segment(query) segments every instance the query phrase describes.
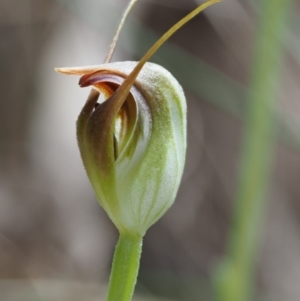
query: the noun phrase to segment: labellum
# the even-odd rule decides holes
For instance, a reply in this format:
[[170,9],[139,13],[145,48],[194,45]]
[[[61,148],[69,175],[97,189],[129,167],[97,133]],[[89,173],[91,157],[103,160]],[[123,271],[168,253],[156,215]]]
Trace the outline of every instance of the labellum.
[[[81,76],[79,83],[81,87],[92,86],[95,90],[91,94],[80,113],[77,123],[77,135],[80,152],[87,174],[100,203],[120,232],[143,236],[148,228],[160,218],[173,203],[180,183],[184,166],[186,147],[186,101],[181,87],[174,77],[164,68],[152,63],[146,63],[154,52],[180,27],[206,7],[219,0],[211,0],[200,6],[168,31],[146,54],[139,62],[125,62],[107,63],[97,66],[56,69],[61,73]],[[98,101],[98,93],[102,94]]]

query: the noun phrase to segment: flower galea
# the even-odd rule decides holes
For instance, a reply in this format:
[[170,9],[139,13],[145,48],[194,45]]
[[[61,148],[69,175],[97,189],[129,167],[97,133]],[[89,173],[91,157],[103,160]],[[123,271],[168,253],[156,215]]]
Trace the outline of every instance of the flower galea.
[[[147,52],[139,62],[121,62],[109,63],[115,44],[116,39],[114,38],[104,64],[96,66],[68,68],[56,68],[57,71],[66,74],[81,76],[79,83],[81,87],[93,86],[93,89],[80,114],[77,123],[77,138],[82,159],[88,176],[100,203],[118,229],[121,235],[127,233],[143,237],[148,228],[160,218],[173,203],[179,186],[183,171],[186,151],[186,101],[181,87],[177,81],[167,70],[160,66],[147,61],[164,42],[186,23],[207,7],[222,0],[209,0],[198,7],[169,29]],[[124,14],[124,19],[136,0],[131,0]],[[97,101],[100,92],[102,98]],[[120,30],[116,30],[117,37]]]
[[160,66],[152,63],[145,63],[132,83],[128,85],[125,81],[133,74],[137,66],[137,62],[116,62],[97,66],[74,68],[61,68],[56,70],[65,74],[81,75],[79,83],[81,87],[92,86],[101,93],[101,99],[91,98],[85,103],[77,122],[77,137],[81,155],[87,174],[100,203],[120,232],[127,232],[143,236],[148,228],[160,218],[173,203],[180,183],[184,166],[186,147],[186,101],[181,87],[177,81],[167,70]]

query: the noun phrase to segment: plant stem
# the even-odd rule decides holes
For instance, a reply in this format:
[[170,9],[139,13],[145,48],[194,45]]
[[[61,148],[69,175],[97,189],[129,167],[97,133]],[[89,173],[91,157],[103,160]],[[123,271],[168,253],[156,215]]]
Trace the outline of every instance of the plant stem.
[[252,70],[249,100],[248,116],[246,116],[246,125],[241,166],[241,170],[234,211],[233,222],[229,236],[229,243],[227,256],[215,274],[215,286],[218,301],[249,301],[253,295],[253,277],[257,251],[264,215],[264,208],[266,204],[266,195],[272,163],[274,143],[273,139],[275,106],[276,102],[278,81],[282,51],[282,40],[285,23],[292,0],[266,0],[261,2],[262,6],[261,18],[256,37],[256,45]]
[[140,259],[141,255],[142,243],[142,237],[126,233],[121,233],[115,250],[112,267],[107,297],[107,301],[131,301],[134,290],[138,273]]

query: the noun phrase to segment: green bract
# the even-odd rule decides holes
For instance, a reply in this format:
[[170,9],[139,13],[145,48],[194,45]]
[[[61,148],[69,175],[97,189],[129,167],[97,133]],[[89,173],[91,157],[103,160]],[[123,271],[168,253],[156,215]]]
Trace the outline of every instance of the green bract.
[[92,185],[99,201],[102,206],[121,233],[126,232],[139,235],[144,235],[147,229],[160,218],[173,203],[181,180],[184,165],[186,148],[186,101],[181,87],[175,78],[165,69],[158,65],[151,63],[146,63],[138,75],[125,101],[119,102],[116,91],[136,66],[136,62],[117,62],[97,66],[77,68],[64,68],[57,70],[63,73],[82,75],[79,84],[83,87],[92,85],[96,89],[104,96],[98,104],[96,98],[90,99],[83,108],[79,116],[77,124],[77,132],[78,142],[83,162]]

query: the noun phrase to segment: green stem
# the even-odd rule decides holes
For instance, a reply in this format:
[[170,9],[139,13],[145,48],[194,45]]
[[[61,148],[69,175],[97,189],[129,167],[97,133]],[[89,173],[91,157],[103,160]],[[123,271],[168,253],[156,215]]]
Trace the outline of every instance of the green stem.
[[229,236],[229,243],[227,256],[215,274],[215,281],[217,300],[222,301],[249,301],[253,295],[253,277],[257,251],[264,215],[264,209],[266,202],[266,196],[272,163],[274,143],[273,139],[274,123],[274,115],[277,95],[278,77],[280,73],[280,65],[282,54],[282,39],[287,15],[292,3],[291,0],[266,0],[261,2],[262,6],[262,11],[260,23],[258,27],[250,87],[252,92],[249,96],[249,108],[246,125],[239,183],[235,204],[233,222]]
[[124,233],[119,235],[120,237],[115,250],[108,291],[107,297],[107,301],[130,301],[132,297],[137,278],[139,268],[139,264],[141,255],[142,243],[142,237],[138,236],[134,236],[128,233]]

